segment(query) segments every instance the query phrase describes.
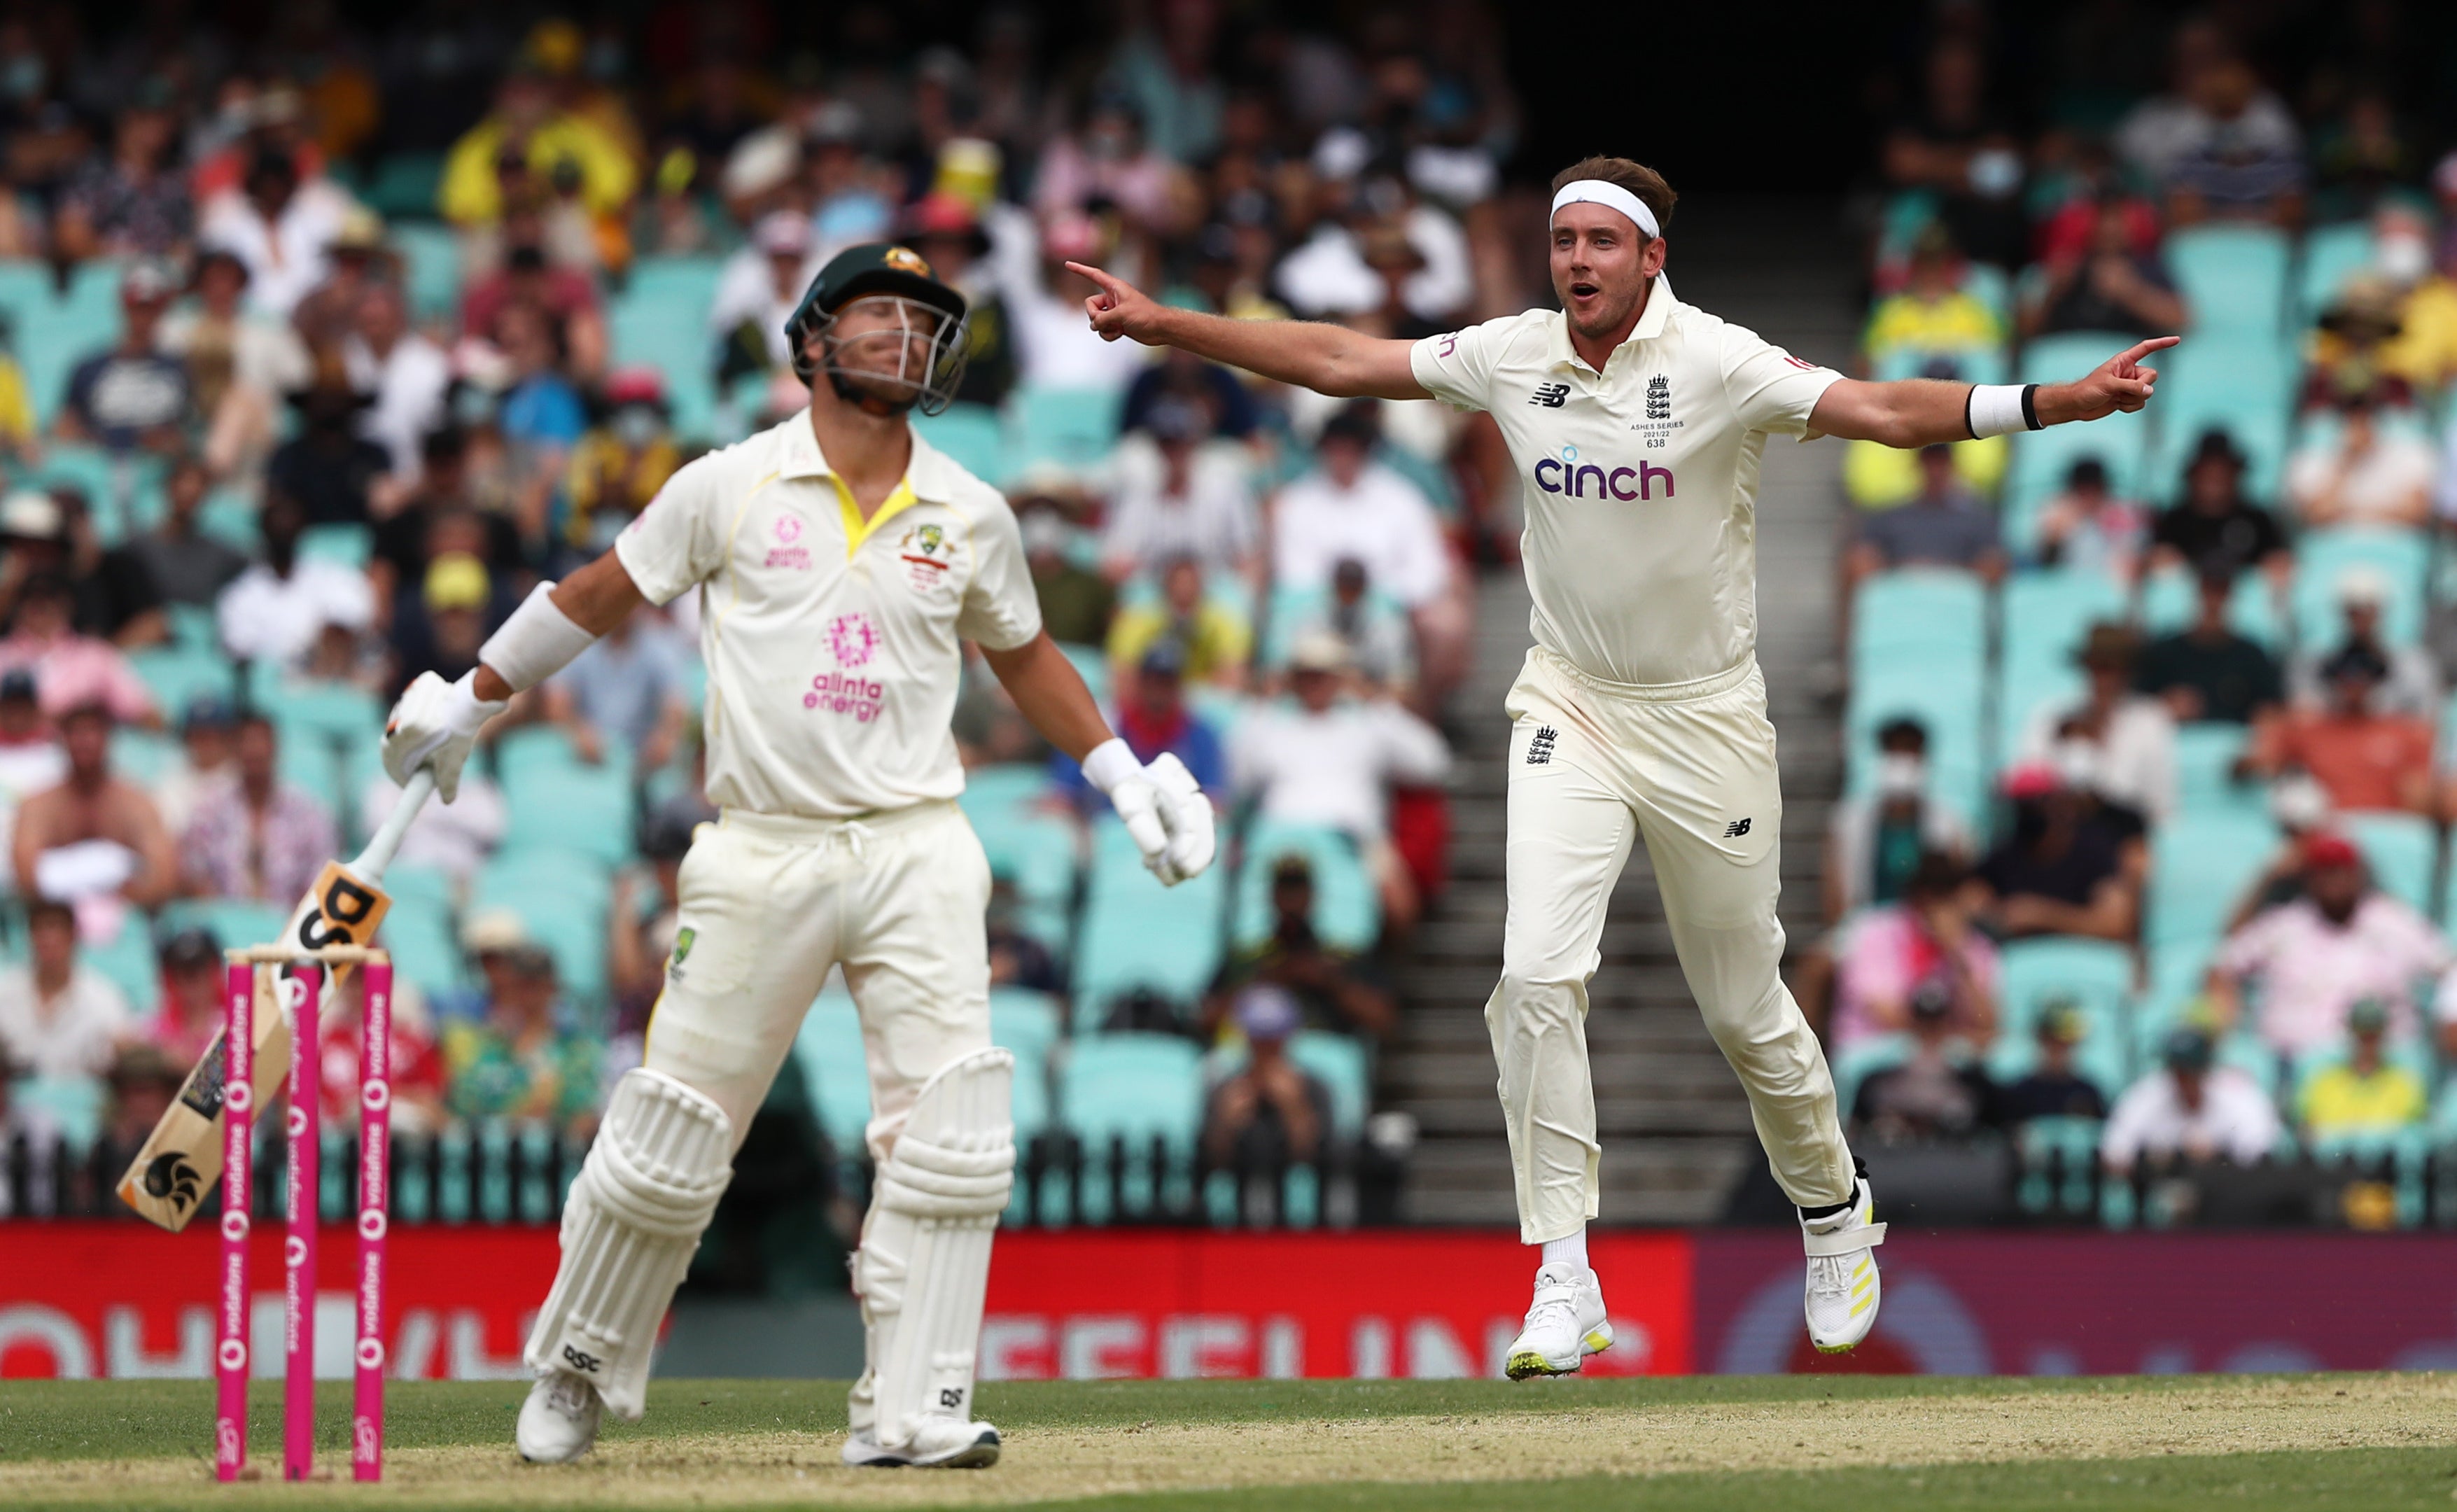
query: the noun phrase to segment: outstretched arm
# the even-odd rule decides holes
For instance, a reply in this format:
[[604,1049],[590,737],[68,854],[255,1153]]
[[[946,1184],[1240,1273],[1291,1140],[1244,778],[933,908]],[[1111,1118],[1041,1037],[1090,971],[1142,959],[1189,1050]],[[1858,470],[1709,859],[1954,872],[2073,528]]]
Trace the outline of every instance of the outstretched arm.
[[1127,337],[1145,344],[1172,346],[1218,362],[1334,397],[1373,397],[1398,401],[1430,397],[1413,375],[1410,342],[1371,338],[1339,326],[1318,322],[1236,320],[1164,305],[1103,270],[1071,261],[1065,266],[1096,283],[1102,291],[1084,300],[1092,326],[1105,341]]
[[983,657],[1015,702],[1019,712],[1050,743],[1079,762],[1113,735],[1080,673],[1045,631],[1021,646],[1001,651],[981,647]]
[[[1813,430],[1846,439],[1869,440],[1903,448],[1972,439],[1969,408],[1974,384],[1915,379],[1886,383],[1847,380],[1831,383],[1813,409],[1808,423]],[[2178,343],[2179,337],[2168,336],[2143,340],[2074,383],[2035,384],[2031,405],[2039,426],[2096,420],[2119,410],[2127,412],[2141,410],[2153,395],[2158,369],[2141,364],[2144,357]]]

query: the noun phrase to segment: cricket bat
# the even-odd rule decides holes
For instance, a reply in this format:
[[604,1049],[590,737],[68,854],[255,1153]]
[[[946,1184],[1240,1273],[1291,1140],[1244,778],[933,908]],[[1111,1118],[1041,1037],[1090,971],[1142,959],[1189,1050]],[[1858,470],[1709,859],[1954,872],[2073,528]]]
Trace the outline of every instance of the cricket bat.
[[[118,1195],[137,1213],[171,1232],[180,1231],[195,1213],[204,1193],[218,1190],[223,1163],[224,1044],[218,1031],[117,1185]],[[413,775],[391,812],[355,860],[329,861],[292,915],[281,940],[308,948],[370,944],[391,902],[380,882],[415,818],[434,791],[433,776],[423,768]],[[292,1048],[284,1017],[260,976],[254,1024],[255,1060],[251,1084],[258,1109],[283,1087]],[[355,965],[337,962],[328,974],[329,992]]]

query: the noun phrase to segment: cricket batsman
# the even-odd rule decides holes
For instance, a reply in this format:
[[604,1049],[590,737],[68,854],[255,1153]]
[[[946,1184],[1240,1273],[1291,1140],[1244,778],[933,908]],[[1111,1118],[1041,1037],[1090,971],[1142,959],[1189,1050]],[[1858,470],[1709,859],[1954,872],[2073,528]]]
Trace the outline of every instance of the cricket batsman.
[[1674,194],[1660,175],[1625,157],[1594,156],[1556,176],[1549,227],[1551,282],[1559,304],[1412,342],[1372,339],[1332,324],[1241,321],[1164,306],[1096,268],[1086,313],[1101,335],[1166,345],[1332,396],[1426,399],[1492,414],[1521,481],[1534,645],[1512,693],[1504,959],[1487,1007],[1524,1243],[1542,1247],[1530,1308],[1505,1365],[1514,1379],[1570,1373],[1613,1341],[1599,1280],[1586,1259],[1586,1225],[1598,1215],[1600,1145],[1583,1026],[1608,898],[1636,839],[1644,838],[1684,977],[1708,1027],[1743,1083],[1775,1177],[1797,1208],[1807,1258],[1805,1322],[1820,1351],[1851,1350],[1874,1326],[1880,1295],[1872,1194],[1839,1128],[1834,1087],[1818,1042],[1778,974],[1786,938],[1777,917],[1782,797],[1756,644],[1754,497],[1767,435],[1839,436],[1910,447],[2082,421],[2145,405],[2158,374],[2140,362],[2177,338],[2145,340],[2073,383],[2016,385],[1848,381],[1677,298],[1663,276]]
[[731,1161],[832,966],[841,966],[862,1020],[874,1114],[866,1132],[877,1183],[853,1270],[866,1322],[866,1369],[852,1392],[847,1464],[975,1467],[998,1460],[999,1433],[969,1414],[991,1241],[1012,1181],[1011,1055],[990,1045],[984,916],[992,882],[982,849],[955,800],[964,785],[950,727],[964,638],[976,642],[1023,715],[1109,797],[1155,875],[1169,884],[1201,872],[1213,859],[1212,810],[1174,756],[1139,764],[1043,627],[1016,521],[1002,496],[918,437],[906,417],[944,407],[962,374],[967,301],[910,248],[877,242],[845,250],[823,267],[786,326],[809,410],[681,469],[602,558],[530,595],[482,649],[480,667],[455,683],[420,677],[391,713],[383,757],[396,781],[427,765],[447,803],[481,726],[640,607],[698,590],[706,665],[707,792],[722,817],[700,828],[680,870],[679,930],[640,1067],[618,1080],[562,1221],[560,1269],[525,1353],[537,1379],[517,1419],[517,1448],[530,1461],[567,1462],[591,1447],[603,1410],[637,1419],[658,1326],[731,1175]]

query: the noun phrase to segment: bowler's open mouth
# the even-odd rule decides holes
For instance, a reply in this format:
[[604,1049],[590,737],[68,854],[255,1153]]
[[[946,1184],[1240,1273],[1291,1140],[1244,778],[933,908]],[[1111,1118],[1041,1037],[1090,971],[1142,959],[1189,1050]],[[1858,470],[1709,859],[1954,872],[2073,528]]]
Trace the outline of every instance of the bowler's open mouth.
[[1591,282],[1580,281],[1569,284],[1569,292],[1576,298],[1583,299],[1591,297],[1599,292],[1599,286]]

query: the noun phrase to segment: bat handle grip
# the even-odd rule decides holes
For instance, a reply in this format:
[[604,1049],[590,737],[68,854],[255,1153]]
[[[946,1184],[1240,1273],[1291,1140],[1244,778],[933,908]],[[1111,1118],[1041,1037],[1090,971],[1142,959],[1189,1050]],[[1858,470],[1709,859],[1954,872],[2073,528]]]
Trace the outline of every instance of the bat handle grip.
[[435,791],[435,780],[431,770],[423,766],[414,773],[388,815],[348,868],[363,881],[378,880],[393,860],[412,822]]

